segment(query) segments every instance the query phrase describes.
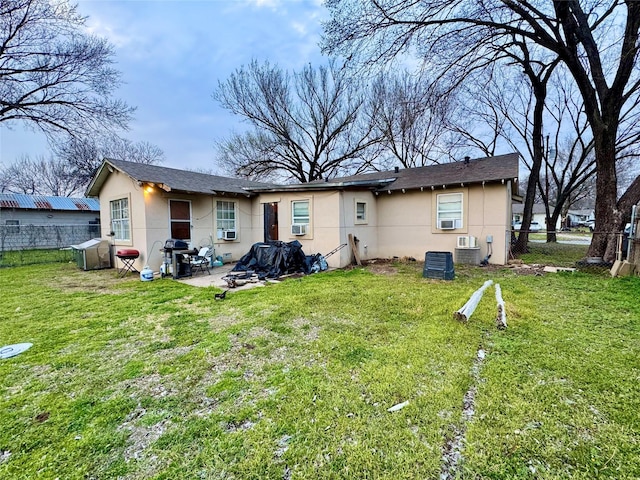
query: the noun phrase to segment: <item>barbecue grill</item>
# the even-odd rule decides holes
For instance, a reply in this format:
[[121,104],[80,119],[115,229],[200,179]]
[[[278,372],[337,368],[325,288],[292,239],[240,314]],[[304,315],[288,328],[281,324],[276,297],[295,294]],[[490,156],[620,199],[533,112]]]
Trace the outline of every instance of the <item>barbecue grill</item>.
[[193,252],[185,241],[177,239],[167,239],[163,248],[162,251],[164,253],[163,264],[161,271],[162,277],[172,274],[174,279],[192,275],[191,274],[191,269],[188,261],[185,262],[185,256]]
[[139,256],[139,251],[135,249],[130,249],[126,248],[117,250],[116,255],[122,262],[123,264],[122,268],[119,271],[119,275],[122,276],[129,272],[134,272],[139,273],[137,269],[134,266],[134,262]]

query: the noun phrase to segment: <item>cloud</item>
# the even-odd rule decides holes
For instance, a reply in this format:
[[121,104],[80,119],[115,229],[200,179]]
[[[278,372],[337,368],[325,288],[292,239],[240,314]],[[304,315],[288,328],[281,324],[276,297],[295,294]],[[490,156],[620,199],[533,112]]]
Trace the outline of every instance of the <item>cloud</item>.
[[261,8],[266,7],[274,9],[278,7],[281,3],[279,0],[247,0],[247,3],[254,6],[258,8]]
[[[216,104],[211,97],[218,80],[224,80],[236,69],[252,60],[267,61],[289,70],[297,70],[309,63],[316,65],[326,61],[318,48],[321,32],[320,19],[327,13],[320,0],[78,0],[80,14],[88,16],[86,29],[93,34],[107,39],[114,46],[116,67],[121,72],[124,83],[116,95],[138,109],[127,137],[135,141],[145,140],[158,145],[165,150],[168,165],[197,167],[201,162],[210,165],[215,139],[225,137],[239,121]],[[35,152],[36,142],[23,140],[0,127],[2,161],[14,158],[19,153],[39,154],[46,147],[46,142]]]

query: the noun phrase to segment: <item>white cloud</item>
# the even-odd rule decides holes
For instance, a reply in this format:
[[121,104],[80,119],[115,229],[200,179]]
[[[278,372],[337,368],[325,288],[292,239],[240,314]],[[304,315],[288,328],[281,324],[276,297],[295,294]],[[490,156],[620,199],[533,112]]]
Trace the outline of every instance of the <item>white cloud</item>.
[[292,21],[291,25],[294,31],[295,31],[301,35],[305,35],[308,32],[307,25],[301,22],[297,21]]
[[260,8],[264,7],[275,8],[281,3],[277,0],[249,0],[249,3],[253,3],[256,7]]

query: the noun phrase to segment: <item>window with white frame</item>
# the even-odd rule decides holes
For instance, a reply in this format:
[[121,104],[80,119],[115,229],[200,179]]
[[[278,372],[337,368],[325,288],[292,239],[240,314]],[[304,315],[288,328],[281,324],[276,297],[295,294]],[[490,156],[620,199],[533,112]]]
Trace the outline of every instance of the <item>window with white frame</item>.
[[303,201],[292,201],[292,224],[297,225],[308,225],[310,222],[309,203],[308,199]]
[[437,228],[442,229],[452,229],[463,228],[463,193],[452,193],[450,194],[441,194],[437,195],[437,215],[436,219],[437,223]]
[[222,238],[222,231],[236,231],[236,213],[235,202],[229,201],[216,201],[216,226],[218,233],[218,238]]
[[116,200],[110,201],[111,225],[112,231],[114,235],[114,240],[118,240],[131,241],[131,236],[129,203],[128,198],[122,198]]
[[365,201],[355,200],[355,224],[365,224],[368,222],[367,213],[367,204]]

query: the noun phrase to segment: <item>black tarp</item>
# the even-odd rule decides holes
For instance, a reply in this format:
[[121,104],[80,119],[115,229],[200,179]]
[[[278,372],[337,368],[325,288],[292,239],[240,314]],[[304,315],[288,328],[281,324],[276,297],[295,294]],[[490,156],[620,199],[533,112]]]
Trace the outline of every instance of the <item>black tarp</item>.
[[269,242],[262,242],[254,244],[248,253],[243,256],[232,270],[234,272],[250,272],[257,275],[260,279],[267,278],[277,278],[283,275],[298,273],[303,273],[307,274],[311,272],[311,265],[315,256],[307,257],[302,250],[302,246],[299,241],[294,241],[287,243],[279,241],[273,241]]

